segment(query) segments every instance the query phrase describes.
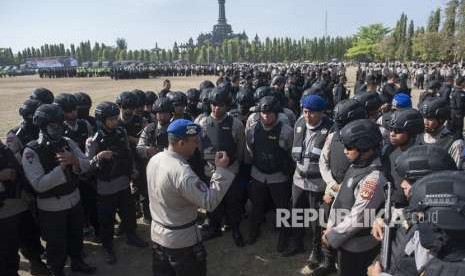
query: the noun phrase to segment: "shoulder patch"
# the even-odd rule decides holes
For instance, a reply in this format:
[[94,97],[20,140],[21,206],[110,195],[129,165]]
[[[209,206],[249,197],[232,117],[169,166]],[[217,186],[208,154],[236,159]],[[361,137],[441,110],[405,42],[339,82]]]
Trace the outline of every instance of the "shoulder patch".
[[26,151],[25,153],[25,157],[29,164],[33,164],[31,163],[33,162],[35,158],[34,153],[30,151]]
[[197,181],[195,184],[196,188],[202,192],[204,193],[207,192],[208,189],[205,183],[201,181]]
[[376,188],[378,184],[378,181],[374,179],[366,179],[362,185],[360,192],[360,196],[365,200],[370,200],[373,196],[375,192]]

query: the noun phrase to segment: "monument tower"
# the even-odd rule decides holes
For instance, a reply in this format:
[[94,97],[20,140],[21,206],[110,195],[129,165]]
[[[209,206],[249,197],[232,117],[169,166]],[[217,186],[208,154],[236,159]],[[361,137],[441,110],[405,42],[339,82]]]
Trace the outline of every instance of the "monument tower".
[[219,11],[218,24],[214,25],[212,35],[212,39],[213,43],[217,44],[220,43],[226,38],[233,33],[231,25],[227,24],[226,14],[225,9],[225,0],[218,0],[219,7]]

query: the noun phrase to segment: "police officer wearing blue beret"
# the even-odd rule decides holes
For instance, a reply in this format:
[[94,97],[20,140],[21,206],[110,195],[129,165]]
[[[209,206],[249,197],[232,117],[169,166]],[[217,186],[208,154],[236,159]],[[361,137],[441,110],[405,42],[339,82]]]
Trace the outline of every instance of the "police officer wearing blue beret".
[[206,275],[206,252],[202,242],[202,237],[196,223],[197,219],[197,209],[201,208],[212,211],[219,205],[234,179],[236,175],[228,170],[229,158],[225,152],[217,152],[214,161],[216,169],[213,174],[209,185],[203,182],[194,172],[186,160],[191,157],[198,146],[201,127],[189,120],[183,119],[176,119],[167,128],[169,144],[168,148],[152,157],[147,165],[147,178],[152,220],[151,229],[151,236],[153,243],[153,275],[187,275],[191,276]]
[[[296,169],[293,176],[292,197],[292,208],[304,208],[307,206],[313,209],[318,209],[322,201],[326,185],[321,176],[319,166],[319,159],[327,136],[332,126],[332,122],[324,113],[326,106],[326,101],[321,97],[317,95],[307,95],[301,101],[303,114],[297,121],[294,130],[294,136],[292,152],[292,156],[296,164]],[[321,227],[317,221],[311,222],[312,233],[312,250],[307,264],[312,268],[316,268],[319,264],[322,258],[321,247]],[[283,253],[284,256],[289,256],[303,251],[303,242],[304,234],[303,229],[294,228],[293,231],[293,238],[289,246],[288,250]]]

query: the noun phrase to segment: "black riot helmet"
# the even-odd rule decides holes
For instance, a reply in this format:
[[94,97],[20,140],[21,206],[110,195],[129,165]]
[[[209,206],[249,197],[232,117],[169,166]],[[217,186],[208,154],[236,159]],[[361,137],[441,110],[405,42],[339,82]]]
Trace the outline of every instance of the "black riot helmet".
[[272,96],[266,96],[262,98],[261,98],[258,104],[257,109],[258,112],[272,112],[277,113],[282,112],[282,109],[279,101],[276,97]]
[[36,100],[28,99],[22,103],[19,109],[19,115],[26,121],[32,120],[34,114],[36,110],[41,104],[42,103]]
[[432,98],[434,99],[425,100],[421,105],[419,109],[420,112],[423,117],[429,119],[431,118],[445,121],[449,119],[450,117],[450,108],[446,100],[440,99]]
[[379,94],[374,92],[363,92],[365,93],[361,93],[354,96],[354,99],[357,100],[364,106],[368,113],[376,112],[382,106],[383,102]]
[[352,121],[359,119],[364,119],[368,118],[366,110],[361,103],[356,100],[352,99],[345,99],[337,104],[334,109],[334,120],[336,125],[338,129],[342,129],[345,125]]
[[217,105],[223,105],[228,106],[230,105],[232,101],[231,96],[226,86],[218,86],[220,87],[215,87],[209,94],[209,98],[210,104]]
[[158,98],[157,94],[155,92],[151,91],[146,91],[145,94],[146,99],[145,101],[145,105],[148,106],[152,106],[154,103]]
[[116,104],[121,108],[127,109],[136,108],[137,106],[137,96],[133,93],[126,91],[118,95],[118,96],[116,99]]
[[90,108],[92,105],[92,101],[90,97],[87,93],[82,92],[78,92],[73,94],[77,101],[78,108],[81,107],[86,107],[90,109]]
[[139,108],[145,106],[146,101],[146,97],[145,93],[142,90],[136,89],[131,92],[136,96],[136,107]]
[[174,106],[170,99],[166,97],[162,97],[158,99],[157,99],[153,105],[152,108],[152,112],[155,113],[164,113],[162,112],[170,113],[174,113]]
[[106,101],[97,105],[95,111],[95,118],[97,122],[98,126],[104,124],[105,120],[108,118],[112,117],[119,116],[120,112],[120,110],[117,104],[116,104],[112,102]]
[[197,104],[199,102],[200,96],[200,91],[198,89],[192,88],[188,90],[187,90],[186,94],[187,98],[187,102],[193,104]]
[[407,180],[412,184],[429,174],[445,170],[456,170],[457,167],[454,161],[447,151],[438,146],[432,145],[418,145],[410,148],[404,152],[396,159],[395,168],[396,173],[402,178]]
[[272,96],[273,92],[271,87],[267,86],[262,86],[257,88],[254,94],[254,101],[258,103],[260,99],[266,96]]
[[382,136],[378,126],[372,121],[368,119],[359,119],[354,121],[353,121],[344,126],[340,132],[342,142],[346,148],[356,149],[362,151],[366,151],[370,149],[375,149],[379,147],[382,141]]
[[[443,230],[465,230],[465,187],[464,182],[465,176],[464,172],[458,171],[441,171],[426,176],[415,183],[412,192],[412,197],[410,200],[409,209],[414,212],[420,212],[424,214],[423,218],[433,218],[434,222],[429,221],[427,224],[432,224],[436,227]],[[420,229],[420,237],[422,234],[421,227]]]
[[166,97],[171,101],[174,106],[184,105],[185,107],[187,104],[187,98],[185,94],[185,93],[178,91],[174,92],[171,92],[167,93]]
[[71,112],[77,110],[78,101],[77,100],[74,96],[73,94],[67,93],[61,93],[55,97],[54,102],[55,104],[59,105],[64,112]]
[[32,99],[37,100],[43,104],[52,104],[54,100],[54,96],[52,92],[49,90],[45,88],[37,88],[35,89],[34,89],[30,97],[30,99]]
[[58,105],[54,104],[43,104],[36,109],[33,118],[33,122],[41,131],[47,141],[55,142],[61,140],[63,136],[64,130],[64,113],[62,109]]
[[213,89],[211,88],[206,88],[201,91],[199,99],[198,107],[203,113],[208,114],[211,112],[210,101],[210,94]]
[[238,105],[243,106],[250,107],[254,105],[254,92],[250,89],[245,88],[241,88],[238,92],[236,96],[236,101]]
[[210,81],[206,80],[204,81],[200,84],[199,89],[201,92],[206,89],[211,89],[215,87],[215,85]]
[[412,136],[417,135],[423,133],[424,129],[424,125],[423,118],[420,113],[420,112],[414,109],[409,109],[405,110],[397,110],[393,112],[390,118],[388,125],[388,129],[393,131],[398,130],[405,132]]

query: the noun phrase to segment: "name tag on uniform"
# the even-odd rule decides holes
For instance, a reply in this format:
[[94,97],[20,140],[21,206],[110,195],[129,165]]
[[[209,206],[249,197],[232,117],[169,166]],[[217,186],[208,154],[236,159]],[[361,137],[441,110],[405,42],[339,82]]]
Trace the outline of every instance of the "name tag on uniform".
[[278,138],[275,136],[268,136],[268,139],[272,140],[276,140]]
[[222,129],[225,130],[229,130],[232,128],[225,126],[223,126]]
[[317,155],[321,155],[322,150],[314,147],[311,149],[311,153]]
[[297,127],[296,131],[297,133],[301,133],[302,131],[302,127]]

